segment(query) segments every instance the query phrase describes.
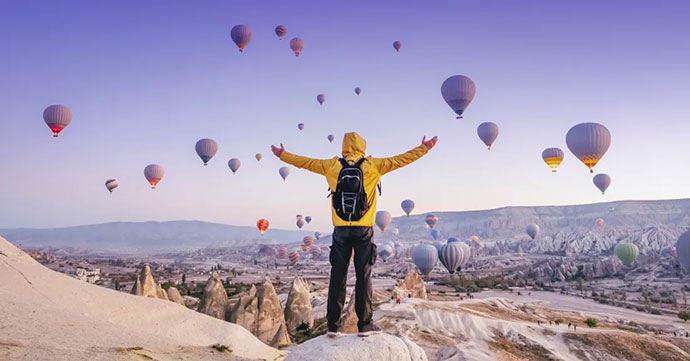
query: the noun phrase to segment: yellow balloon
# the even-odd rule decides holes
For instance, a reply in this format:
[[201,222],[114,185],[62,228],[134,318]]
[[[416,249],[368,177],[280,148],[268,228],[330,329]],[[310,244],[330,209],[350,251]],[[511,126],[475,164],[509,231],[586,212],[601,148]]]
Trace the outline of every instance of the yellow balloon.
[[258,160],[256,161],[260,161],[263,157],[264,156],[260,153],[257,153],[255,156],[255,158]]

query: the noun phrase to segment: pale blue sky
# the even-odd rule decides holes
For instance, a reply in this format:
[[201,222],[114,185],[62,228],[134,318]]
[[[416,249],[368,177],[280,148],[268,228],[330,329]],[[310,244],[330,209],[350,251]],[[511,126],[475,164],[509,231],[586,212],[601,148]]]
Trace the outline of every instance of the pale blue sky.
[[[277,175],[280,162],[271,155],[268,146],[282,141],[291,152],[318,157],[338,155],[343,132],[355,130],[368,139],[370,155],[393,155],[418,145],[423,135],[439,135],[438,147],[421,161],[383,178],[384,193],[378,207],[401,216],[400,201],[409,197],[418,204],[414,212],[484,209],[510,205],[572,204],[625,199],[687,198],[690,154],[686,149],[690,115],[690,6],[685,1],[553,1],[316,2],[164,1],[1,1],[0,10],[0,227],[75,225],[111,221],[194,219],[241,225],[254,224],[259,217],[269,218],[273,227],[294,229],[295,213],[314,216],[309,228],[327,231],[330,227],[326,183],[321,177],[294,168],[286,183]],[[614,181],[605,197],[597,192],[586,169],[566,150],[565,135],[571,125],[587,121],[601,122],[612,131],[612,146],[596,170],[610,174]],[[456,119],[439,94],[442,81],[453,74],[466,74],[477,83],[477,96],[461,121]],[[41,118],[44,107],[57,103],[68,105],[74,112],[74,122],[55,140]],[[206,168],[194,153],[194,143],[203,136],[217,140],[221,149]],[[478,123],[496,121],[501,132],[492,150],[488,152],[475,134]],[[252,27],[255,39],[239,54],[229,35],[231,26],[242,23]],[[555,176],[540,159],[542,149],[553,146],[564,148],[567,157]],[[142,171],[149,162],[164,165],[167,174],[155,191],[149,190]],[[298,59],[290,52],[288,42],[294,35],[304,38],[307,46]],[[112,196],[106,192],[104,180],[117,177],[121,185]],[[227,161],[236,156],[244,163],[235,176],[227,169]],[[281,42],[272,32],[278,23],[288,27],[288,36]],[[329,98],[320,107],[314,97],[323,91]],[[395,39],[404,43],[398,54],[391,45]],[[262,151],[265,160],[257,164],[252,155]],[[332,145],[325,138],[330,132],[337,137]],[[359,97],[352,92],[357,85],[364,90]],[[296,130],[299,122],[307,124],[303,131]]]

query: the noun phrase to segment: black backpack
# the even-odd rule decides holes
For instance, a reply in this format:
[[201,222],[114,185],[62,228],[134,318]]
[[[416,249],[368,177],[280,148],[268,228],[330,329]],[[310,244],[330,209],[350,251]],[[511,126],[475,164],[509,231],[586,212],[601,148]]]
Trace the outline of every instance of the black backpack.
[[363,174],[361,167],[366,158],[362,158],[353,165],[351,165],[343,158],[339,159],[343,167],[338,175],[337,184],[335,191],[331,193],[333,207],[337,215],[342,219],[348,221],[356,221],[362,218],[369,208],[367,195],[364,189]]

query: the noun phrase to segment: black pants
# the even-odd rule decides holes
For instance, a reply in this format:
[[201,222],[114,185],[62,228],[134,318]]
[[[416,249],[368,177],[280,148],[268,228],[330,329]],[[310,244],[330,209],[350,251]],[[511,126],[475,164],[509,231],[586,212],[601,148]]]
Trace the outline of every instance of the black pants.
[[355,310],[358,317],[358,327],[361,331],[363,326],[370,324],[372,317],[372,295],[371,268],[375,263],[377,255],[376,246],[373,242],[373,236],[374,232],[372,227],[335,227],[333,234],[330,255],[331,271],[329,287],[327,311],[328,330],[335,330],[343,309],[346,296],[346,288],[347,274],[351,256],[354,249],[354,262],[356,274],[355,297]]

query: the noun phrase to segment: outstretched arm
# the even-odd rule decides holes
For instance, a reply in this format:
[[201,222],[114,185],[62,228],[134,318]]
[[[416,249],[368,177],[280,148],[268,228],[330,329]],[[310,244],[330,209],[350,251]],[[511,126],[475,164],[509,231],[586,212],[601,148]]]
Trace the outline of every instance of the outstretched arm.
[[305,169],[318,174],[325,175],[328,163],[332,161],[332,159],[314,159],[293,154],[286,151],[282,143],[281,143],[279,148],[272,145],[271,148],[272,152],[282,161],[296,167]]
[[374,165],[376,166],[381,175],[385,174],[394,170],[410,164],[425,155],[428,151],[434,147],[437,141],[437,137],[435,136],[427,141],[425,136],[422,140],[422,144],[405,153],[387,158],[373,158]]

